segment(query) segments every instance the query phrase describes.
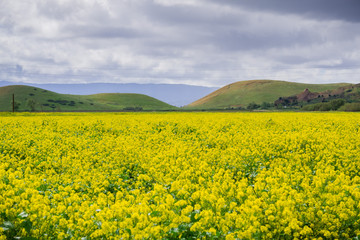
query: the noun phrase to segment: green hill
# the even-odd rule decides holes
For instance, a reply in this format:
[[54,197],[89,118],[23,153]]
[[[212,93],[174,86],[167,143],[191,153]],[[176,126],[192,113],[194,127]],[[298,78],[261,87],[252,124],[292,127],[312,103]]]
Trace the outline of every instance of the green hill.
[[187,109],[217,109],[232,108],[245,107],[252,102],[259,104],[266,102],[272,103],[280,97],[283,96],[289,96],[300,93],[305,89],[315,92],[318,92],[335,89],[340,87],[350,85],[349,83],[326,84],[309,84],[270,80],[251,80],[247,81],[241,81],[233,83],[223,87],[204,97],[186,106]]
[[103,93],[101,94],[88,95],[84,97],[90,101],[105,105],[110,108],[119,109],[128,109],[141,108],[144,110],[174,110],[178,108],[173,106],[172,106],[157,99],[141,94],[117,93]]
[[35,87],[20,85],[12,85],[10,86],[0,87],[0,111],[12,111],[12,96],[14,93],[15,99],[15,103],[18,104],[18,111],[87,111],[110,111],[133,110],[173,110],[177,108],[154,98],[140,94],[129,94],[113,93],[89,95],[75,95],[61,94]]

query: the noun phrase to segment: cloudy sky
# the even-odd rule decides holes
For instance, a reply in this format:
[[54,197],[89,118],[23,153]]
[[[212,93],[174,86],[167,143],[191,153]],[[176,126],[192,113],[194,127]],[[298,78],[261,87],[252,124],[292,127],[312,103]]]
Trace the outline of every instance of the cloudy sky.
[[236,81],[255,79],[274,79],[308,83],[360,82],[360,0],[304,0],[300,1],[278,0],[77,0],[0,0],[0,81],[6,81],[32,83],[90,83],[97,82],[120,83],[176,83],[220,87]]

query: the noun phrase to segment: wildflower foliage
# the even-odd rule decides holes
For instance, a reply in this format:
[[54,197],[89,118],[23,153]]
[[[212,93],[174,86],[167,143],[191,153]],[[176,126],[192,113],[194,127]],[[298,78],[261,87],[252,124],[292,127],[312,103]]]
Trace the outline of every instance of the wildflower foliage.
[[355,113],[161,113],[94,114],[56,114],[3,116],[0,121],[0,238],[75,239],[178,239],[258,239],[353,238],[360,235],[360,144],[360,115]]

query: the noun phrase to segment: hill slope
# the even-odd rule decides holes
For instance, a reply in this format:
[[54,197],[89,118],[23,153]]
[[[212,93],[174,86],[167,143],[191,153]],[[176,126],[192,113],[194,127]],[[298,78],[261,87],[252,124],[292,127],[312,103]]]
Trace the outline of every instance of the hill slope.
[[173,110],[177,108],[161,101],[152,97],[145,95],[141,94],[121,93],[100,93],[102,94],[86,95],[84,97],[85,99],[96,103],[105,105],[110,108],[119,109],[124,109],[141,108],[145,110]]
[[186,108],[193,109],[221,109],[233,107],[245,107],[250,103],[254,102],[260,104],[263,102],[273,102],[282,96],[290,96],[301,92],[305,89],[309,89],[311,91],[318,92],[335,89],[344,86],[351,85],[346,83],[328,84],[307,84],[282,81],[268,80],[250,80],[248,81],[242,81],[233,83],[223,87],[204,97],[186,106]]
[[109,111],[132,110],[140,109],[147,110],[172,110],[177,108],[154,98],[140,94],[120,94],[122,93],[111,94],[77,95],[61,94],[35,87],[20,85],[13,85],[11,86],[0,87],[0,111],[12,111],[12,95],[15,94],[15,102],[19,104],[18,111],[31,111],[33,107],[37,111]]

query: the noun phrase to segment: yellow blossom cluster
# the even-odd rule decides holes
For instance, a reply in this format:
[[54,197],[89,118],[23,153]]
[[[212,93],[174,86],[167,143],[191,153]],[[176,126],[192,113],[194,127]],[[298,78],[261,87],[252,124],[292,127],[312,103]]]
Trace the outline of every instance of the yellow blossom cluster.
[[26,238],[47,239],[281,239],[336,239],[357,238],[360,234],[360,115],[356,113],[73,113],[69,114],[24,114],[0,116],[0,239]]

